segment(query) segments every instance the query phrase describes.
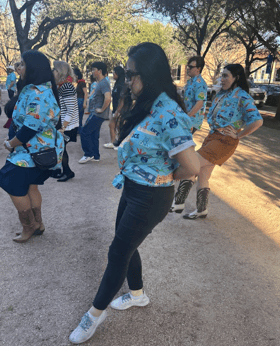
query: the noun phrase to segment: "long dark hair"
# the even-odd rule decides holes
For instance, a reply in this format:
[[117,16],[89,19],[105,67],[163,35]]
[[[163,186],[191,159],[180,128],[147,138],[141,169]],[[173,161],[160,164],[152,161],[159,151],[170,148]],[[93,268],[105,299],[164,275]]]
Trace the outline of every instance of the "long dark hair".
[[249,88],[245,73],[244,68],[239,64],[230,64],[224,67],[224,69],[227,69],[232,75],[232,76],[236,78],[236,79],[233,84],[232,83],[231,89],[234,89],[235,86],[239,87],[246,91],[248,94],[249,92]]
[[38,51],[34,50],[30,50],[23,53],[22,58],[25,62],[26,68],[25,76],[23,80],[23,87],[30,84],[39,85],[49,82],[51,82],[52,86],[53,93],[59,106],[59,97],[57,88],[48,58],[42,53]]
[[124,69],[120,66],[116,66],[115,68],[114,66],[114,71],[118,77],[116,81],[116,83],[123,84],[124,84],[125,80],[125,73]]
[[133,108],[127,112],[121,112],[118,123],[119,135],[119,143],[130,133],[132,129],[144,119],[148,115],[153,104],[156,99],[162,92],[166,92],[169,97],[179,104],[184,111],[186,111],[185,106],[183,101],[177,92],[177,89],[172,80],[170,67],[166,56],[163,50],[159,45],[150,42],[146,42],[135,46],[131,47],[128,53],[128,57],[134,62],[136,71],[138,72],[144,85],[143,90],[139,97],[137,99]]
[[78,67],[74,67],[76,68],[73,68],[74,73],[77,77],[79,81],[80,80],[84,77],[83,76],[79,68]]

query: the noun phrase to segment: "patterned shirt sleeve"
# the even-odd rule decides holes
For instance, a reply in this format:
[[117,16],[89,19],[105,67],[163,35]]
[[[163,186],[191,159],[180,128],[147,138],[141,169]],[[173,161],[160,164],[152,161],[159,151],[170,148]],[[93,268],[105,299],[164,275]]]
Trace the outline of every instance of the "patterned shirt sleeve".
[[242,117],[245,124],[248,125],[258,120],[262,120],[262,116],[260,114],[255,104],[254,105],[254,101],[251,96],[250,96],[246,93],[247,94],[243,93],[245,94],[241,96],[240,100],[240,104],[242,112]]
[[179,106],[174,110],[170,111],[168,110],[166,111],[162,120],[162,140],[170,158],[182,151],[196,145],[192,138],[191,129],[192,125],[189,118]]

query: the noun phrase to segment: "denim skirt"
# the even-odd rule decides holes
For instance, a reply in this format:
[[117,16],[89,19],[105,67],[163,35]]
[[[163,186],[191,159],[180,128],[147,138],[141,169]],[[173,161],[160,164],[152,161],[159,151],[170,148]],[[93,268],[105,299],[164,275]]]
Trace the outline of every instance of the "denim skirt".
[[21,167],[13,164],[7,160],[5,164],[0,171],[0,187],[4,190],[9,194],[13,196],[17,196],[18,197],[27,195],[30,185],[43,185],[46,180],[52,175],[52,170],[47,170],[43,171],[36,167],[32,168]]

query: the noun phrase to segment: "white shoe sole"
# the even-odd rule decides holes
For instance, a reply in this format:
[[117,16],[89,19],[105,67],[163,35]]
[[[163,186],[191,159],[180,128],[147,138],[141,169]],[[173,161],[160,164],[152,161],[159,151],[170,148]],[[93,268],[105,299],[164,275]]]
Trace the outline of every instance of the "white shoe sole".
[[185,219],[196,220],[194,219],[201,218],[206,218],[208,214],[208,210],[207,209],[204,211],[199,213],[196,209],[194,212],[193,212],[189,214],[186,214],[182,217]]
[[78,163],[83,164],[84,164],[92,160],[93,159],[88,159],[90,160],[82,161],[78,161]]
[[130,305],[126,307],[119,307],[115,306],[112,304],[113,302],[110,304],[111,308],[115,309],[116,310],[122,311],[130,308],[135,306],[138,307],[142,307],[147,306],[150,302],[149,298],[147,296],[147,299],[143,302],[139,304],[136,304]]

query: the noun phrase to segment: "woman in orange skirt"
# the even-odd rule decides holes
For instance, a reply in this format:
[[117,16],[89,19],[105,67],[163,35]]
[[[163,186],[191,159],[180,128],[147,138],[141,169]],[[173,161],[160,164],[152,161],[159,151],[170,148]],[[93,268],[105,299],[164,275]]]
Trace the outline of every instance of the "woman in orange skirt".
[[[225,67],[223,71],[221,80],[222,88],[214,100],[207,116],[207,120],[210,127],[210,133],[205,139],[201,147],[197,152],[201,167],[198,176],[196,210],[183,216],[186,219],[206,218],[208,212],[207,206],[210,191],[209,184],[209,180],[216,165],[220,166],[232,156],[236,149],[240,139],[254,132],[262,125],[263,121],[261,115],[256,107],[252,98],[248,93],[249,89],[243,67],[239,64],[230,64]],[[196,176],[188,180],[181,180],[172,205],[170,212],[181,213],[184,209],[185,201],[195,181]]]

